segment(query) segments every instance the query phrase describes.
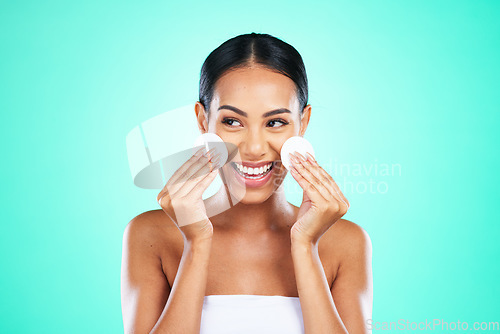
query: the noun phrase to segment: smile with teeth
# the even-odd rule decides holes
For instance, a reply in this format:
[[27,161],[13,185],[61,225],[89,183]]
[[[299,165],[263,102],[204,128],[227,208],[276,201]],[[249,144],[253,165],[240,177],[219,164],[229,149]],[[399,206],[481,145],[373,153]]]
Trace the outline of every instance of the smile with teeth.
[[232,163],[233,166],[240,175],[246,178],[251,179],[257,179],[261,178],[267,174],[269,173],[273,166],[272,162],[266,165],[259,168],[255,168],[244,166],[235,162]]

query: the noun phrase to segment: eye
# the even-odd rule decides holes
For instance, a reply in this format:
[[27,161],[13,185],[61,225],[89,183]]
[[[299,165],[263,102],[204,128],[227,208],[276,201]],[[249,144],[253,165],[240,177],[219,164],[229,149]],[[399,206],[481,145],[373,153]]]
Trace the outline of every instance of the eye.
[[[271,124],[270,128],[271,127],[281,127],[286,125],[289,124],[288,122],[282,119],[274,119],[270,121],[269,121],[268,125]],[[278,122],[282,124],[281,126],[274,126],[275,122]]]
[[[268,126],[274,128],[278,128],[289,124],[288,122],[282,119],[274,119],[268,122]],[[241,124],[237,119],[231,118],[226,117],[221,120],[221,123],[225,124],[230,127],[241,126]],[[278,126],[275,125],[278,124]]]
[[221,122],[221,123],[226,124],[231,127],[232,127],[235,121],[237,123],[240,124],[239,121],[233,118],[223,118]]

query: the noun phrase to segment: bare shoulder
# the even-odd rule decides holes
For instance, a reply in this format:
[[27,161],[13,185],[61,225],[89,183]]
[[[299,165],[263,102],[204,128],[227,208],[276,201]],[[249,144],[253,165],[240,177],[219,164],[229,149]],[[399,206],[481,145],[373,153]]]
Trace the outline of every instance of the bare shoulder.
[[165,246],[174,242],[178,237],[179,232],[173,221],[161,210],[150,210],[136,216],[126,225],[124,232],[124,237],[131,242],[141,243],[141,249],[147,249],[160,257],[165,250]]
[[349,220],[344,219],[340,219],[321,237],[319,247],[331,264],[333,271],[332,275],[335,279],[338,268],[341,264],[346,262],[357,261],[371,257],[372,246],[371,239],[366,230],[359,225]]
[[371,240],[366,230],[359,225],[349,220],[343,219],[339,219],[325,234],[326,238],[333,247],[340,247],[346,250],[352,249],[354,247],[365,247],[371,244]]
[[148,333],[157,321],[161,314],[168,299],[171,288],[171,283],[168,279],[163,261],[164,254],[170,254],[173,246],[170,240],[176,227],[162,211],[158,210],[143,212],[132,219],[124,229],[123,238],[121,276],[121,297],[124,328],[126,333]]

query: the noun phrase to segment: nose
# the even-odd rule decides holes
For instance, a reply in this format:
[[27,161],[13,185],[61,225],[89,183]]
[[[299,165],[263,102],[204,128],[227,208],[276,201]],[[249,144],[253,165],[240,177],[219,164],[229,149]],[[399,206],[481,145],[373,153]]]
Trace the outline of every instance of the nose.
[[265,156],[269,149],[269,145],[266,136],[257,130],[253,131],[248,131],[242,141],[240,146],[240,150],[241,160],[247,160],[254,161],[262,159]]

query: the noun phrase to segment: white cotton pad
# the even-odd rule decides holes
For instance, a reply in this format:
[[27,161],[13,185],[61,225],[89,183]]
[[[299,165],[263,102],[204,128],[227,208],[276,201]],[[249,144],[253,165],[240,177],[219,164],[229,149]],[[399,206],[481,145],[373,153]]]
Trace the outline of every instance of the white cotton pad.
[[216,165],[216,169],[222,167],[226,162],[228,158],[228,151],[225,143],[219,136],[214,133],[204,133],[197,138],[194,144],[193,149],[193,154],[197,152],[203,145],[205,148],[204,153],[211,149],[215,147],[215,151],[214,154],[220,153],[219,163]]
[[313,157],[315,157],[313,148],[309,141],[304,138],[300,136],[293,136],[286,141],[283,145],[280,153],[281,157],[281,161],[287,170],[290,170],[290,159],[289,154],[292,153],[297,152],[301,154],[306,158],[308,157],[306,153],[310,153]]

